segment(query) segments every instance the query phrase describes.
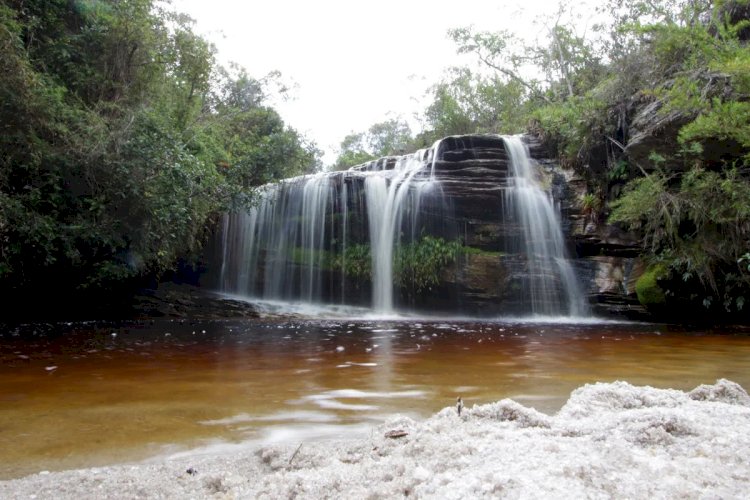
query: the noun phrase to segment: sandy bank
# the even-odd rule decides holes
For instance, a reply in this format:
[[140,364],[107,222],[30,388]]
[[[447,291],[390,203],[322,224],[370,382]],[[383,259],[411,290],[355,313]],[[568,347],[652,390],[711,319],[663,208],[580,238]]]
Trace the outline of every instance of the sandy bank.
[[[229,455],[183,457],[154,464],[143,464],[39,474],[16,480],[0,482],[0,498],[236,498],[379,498],[407,496],[446,498],[500,497],[547,498],[677,498],[742,498],[750,491],[750,398],[738,384],[722,379],[713,385],[701,386],[690,392],[633,386],[624,382],[587,385],[574,391],[565,406],[552,417],[508,400],[464,410],[460,418],[454,408],[446,408],[424,422],[399,417],[374,430],[366,440],[267,446]],[[404,437],[387,438],[387,431],[404,431]]]

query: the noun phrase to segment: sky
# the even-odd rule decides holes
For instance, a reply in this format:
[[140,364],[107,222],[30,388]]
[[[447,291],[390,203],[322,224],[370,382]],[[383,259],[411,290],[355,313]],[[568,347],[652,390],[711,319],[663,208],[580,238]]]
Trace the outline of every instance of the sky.
[[333,164],[340,143],[347,134],[365,131],[373,124],[391,118],[405,118],[417,129],[413,116],[428,105],[425,94],[429,86],[437,82],[448,67],[459,64],[477,64],[473,57],[456,55],[456,45],[446,36],[449,29],[472,25],[484,30],[530,26],[531,19],[552,3],[536,0],[523,2],[495,0],[371,0],[367,1],[321,0],[173,0],[173,9],[188,14],[196,20],[195,30],[216,45],[220,63],[236,62],[245,68],[257,80],[272,71],[281,71],[283,83],[293,86],[288,100],[272,99],[271,104],[279,111],[286,123],[314,141],[325,153],[323,164]]

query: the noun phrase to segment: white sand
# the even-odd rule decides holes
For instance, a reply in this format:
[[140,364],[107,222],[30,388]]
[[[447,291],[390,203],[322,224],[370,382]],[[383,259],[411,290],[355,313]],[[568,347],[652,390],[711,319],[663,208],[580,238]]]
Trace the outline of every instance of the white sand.
[[[156,464],[130,465],[42,474],[0,483],[0,498],[317,498],[391,498],[395,497],[444,498],[747,498],[750,493],[750,398],[738,384],[720,379],[715,385],[699,387],[690,392],[639,387],[623,383],[587,385],[574,391],[565,406],[555,416],[548,416],[509,400],[467,409],[458,417],[455,408],[446,408],[422,423],[400,417],[373,431],[370,438],[355,441],[323,442],[268,446],[229,455],[183,457]],[[393,440],[384,436],[389,430],[404,430],[408,435]]]

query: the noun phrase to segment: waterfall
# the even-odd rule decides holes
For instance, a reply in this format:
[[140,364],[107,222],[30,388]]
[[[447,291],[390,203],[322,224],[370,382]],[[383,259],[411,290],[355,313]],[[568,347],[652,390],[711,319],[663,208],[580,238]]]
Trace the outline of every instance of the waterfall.
[[[341,249],[341,268],[345,270],[346,266],[347,244],[348,231],[347,231],[349,215],[348,198],[348,192],[347,183],[342,184],[340,203],[340,210],[342,222]],[[341,303],[346,304],[346,276],[344,272],[341,272],[340,283]]]
[[248,211],[224,215],[224,253],[220,279],[220,289],[228,293],[281,300],[303,300],[309,302],[318,302],[321,294],[323,261],[326,256],[326,239],[325,220],[329,212],[329,202],[331,195],[331,187],[326,176],[318,175],[267,186],[259,192],[257,203]]
[[525,256],[527,264],[526,289],[531,307],[532,313],[546,316],[563,314],[579,318],[588,314],[588,309],[570,263],[566,255],[565,246],[558,214],[551,196],[542,189],[536,177],[533,163],[520,136],[503,136],[510,163],[509,189],[506,195],[506,206],[515,208],[509,216],[516,216],[522,229],[521,253]]
[[[426,191],[423,187],[431,183],[439,141],[432,148],[402,157],[385,158],[352,168],[348,171],[324,173],[290,179],[262,189],[255,205],[246,212],[226,214],[222,222],[221,263],[219,287],[222,292],[270,300],[290,300],[311,303],[358,303],[369,297],[374,310],[387,313],[394,309],[393,255],[403,241],[413,242],[424,230],[420,216],[420,205]],[[362,291],[362,280],[353,284],[344,271],[356,263],[349,255],[358,248],[369,248],[370,263],[369,268],[371,289]]]
[[[395,232],[402,227],[405,208],[410,208],[414,216],[411,221],[411,237],[415,238],[416,218],[419,211],[420,189],[411,189],[416,176],[424,167],[424,160],[419,154],[399,158],[395,166],[389,184],[384,176],[369,176],[365,181],[365,191],[367,201],[371,248],[373,292],[373,308],[380,312],[390,312],[393,308],[393,256],[401,241],[400,235]],[[432,174],[427,181],[422,180],[421,184],[432,181]]]
[[[412,155],[384,158],[340,172],[327,172],[294,178],[260,188],[255,204],[247,211],[224,215],[217,256],[221,260],[217,280],[221,292],[271,301],[370,306],[374,311],[385,314],[412,306],[464,313],[469,310],[482,314],[525,314],[580,317],[589,314],[566,251],[557,208],[552,197],[541,185],[533,161],[520,137],[470,136],[448,138]],[[461,222],[461,248],[468,249],[440,271],[447,273],[436,288],[424,289],[413,276],[415,253],[426,236],[455,244]],[[410,266],[403,276],[394,275],[408,258]],[[435,258],[425,253],[420,259]]]

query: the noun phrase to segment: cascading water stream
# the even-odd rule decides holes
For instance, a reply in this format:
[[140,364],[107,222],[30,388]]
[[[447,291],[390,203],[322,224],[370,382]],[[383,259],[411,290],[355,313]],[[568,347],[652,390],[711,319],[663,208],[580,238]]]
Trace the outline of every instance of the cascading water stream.
[[[320,174],[292,179],[264,188],[256,205],[246,213],[228,214],[223,221],[220,287],[225,292],[270,300],[291,300],[309,303],[334,302],[340,297],[342,303],[352,302],[346,288],[351,284],[346,271],[358,263],[348,252],[368,247],[370,258],[371,303],[374,310],[385,314],[394,310],[393,285],[393,257],[403,238],[411,241],[420,235],[419,205],[427,185],[432,179],[439,141],[429,150],[421,150],[409,156],[379,160],[347,171]],[[340,275],[334,280],[333,276],[337,271]]]
[[[225,215],[222,226],[219,285],[222,292],[265,300],[314,304],[370,305],[375,312],[389,314],[407,304],[441,304],[463,313],[462,296],[446,286],[425,296],[408,270],[401,276],[394,276],[400,266],[415,266],[407,262],[426,236],[455,242],[458,234],[453,206],[467,191],[469,197],[462,199],[463,226],[461,244],[481,249],[477,258],[460,257],[450,272],[463,273],[469,296],[475,293],[473,286],[486,286],[500,290],[499,298],[508,301],[498,307],[501,314],[506,311],[548,316],[586,316],[588,312],[566,252],[558,214],[551,196],[541,188],[527,150],[520,137],[483,136],[477,143],[455,136],[409,156],[385,158],[341,172],[330,172],[295,178],[262,188],[255,206],[246,212]],[[450,172],[467,165],[465,178],[477,184],[470,188],[450,178]],[[488,262],[495,274],[489,274],[474,265]],[[492,181],[483,181],[488,172],[495,176]],[[486,244],[486,236],[498,239]],[[499,254],[492,262],[490,253]]]
[[[399,159],[394,169],[395,174],[388,185],[384,176],[370,176],[365,181],[365,190],[367,202],[371,245],[373,296],[373,308],[379,312],[391,312],[393,308],[393,264],[394,250],[401,242],[396,232],[401,226],[405,202],[415,176],[424,166],[423,160],[417,157],[410,156]],[[413,207],[417,214],[419,197]]]
[[[346,183],[342,183],[340,202],[341,207],[340,210],[342,222],[341,253],[341,266],[344,270],[346,267],[347,242],[348,232],[348,221],[349,217],[348,198],[348,188]],[[346,275],[342,271],[340,281],[341,303],[346,304]]]
[[541,188],[536,178],[532,162],[527,149],[519,136],[503,136],[510,163],[512,176],[509,180],[508,205],[514,207],[523,232],[523,252],[527,258],[528,292],[533,314],[547,316],[562,315],[580,317],[588,315],[588,308],[579,287],[575,274],[567,257],[559,218],[550,195]]

